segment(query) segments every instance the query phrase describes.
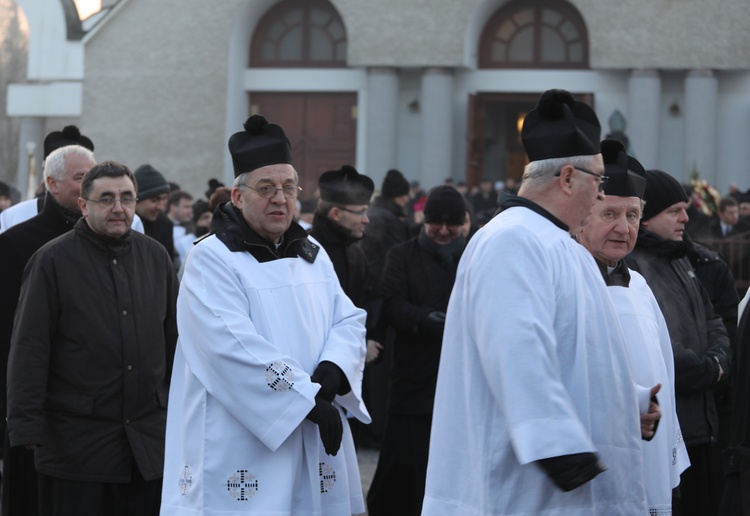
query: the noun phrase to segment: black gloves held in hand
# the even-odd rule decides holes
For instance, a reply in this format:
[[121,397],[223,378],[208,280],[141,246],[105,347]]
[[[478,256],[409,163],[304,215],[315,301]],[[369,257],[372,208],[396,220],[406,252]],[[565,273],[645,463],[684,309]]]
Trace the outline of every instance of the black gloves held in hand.
[[597,456],[593,453],[587,452],[542,459],[537,462],[554,483],[561,489],[566,492],[570,491],[578,487],[591,480],[606,469],[598,460]]
[[445,323],[446,317],[446,313],[439,311],[433,311],[428,314],[427,318],[423,321],[423,329],[428,333],[435,335],[440,335],[444,330]]
[[326,453],[335,456],[340,448],[343,431],[343,425],[339,411],[329,402],[317,395],[315,399],[316,405],[305,418],[318,425],[320,437]]
[[322,361],[317,367],[311,377],[311,382],[318,383],[322,386],[316,397],[320,397],[331,403],[336,395],[343,395],[349,392],[351,388],[347,379],[344,373],[337,365],[329,361]]

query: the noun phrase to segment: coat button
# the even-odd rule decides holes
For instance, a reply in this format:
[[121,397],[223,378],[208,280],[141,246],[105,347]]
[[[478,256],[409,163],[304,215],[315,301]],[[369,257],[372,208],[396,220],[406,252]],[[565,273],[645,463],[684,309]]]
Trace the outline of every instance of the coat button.
[[133,369],[132,365],[127,365],[127,370],[130,371]]
[[112,262],[114,265],[117,265],[117,260],[115,259],[113,259]]
[[127,316],[128,314],[127,310],[122,310],[122,314],[123,316]]

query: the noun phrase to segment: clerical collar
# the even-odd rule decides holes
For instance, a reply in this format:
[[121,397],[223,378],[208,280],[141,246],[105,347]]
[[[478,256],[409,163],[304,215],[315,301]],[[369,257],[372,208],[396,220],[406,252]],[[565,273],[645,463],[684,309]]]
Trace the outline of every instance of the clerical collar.
[[510,195],[501,203],[501,209],[507,209],[507,208],[520,206],[531,210],[548,220],[560,228],[566,231],[570,230],[569,226],[564,223],[545,209],[536,203],[524,197],[514,195]]
[[597,259],[595,260],[600,271],[607,286],[616,286],[629,287],[630,279],[630,275],[629,270],[624,260],[620,260],[612,267]]

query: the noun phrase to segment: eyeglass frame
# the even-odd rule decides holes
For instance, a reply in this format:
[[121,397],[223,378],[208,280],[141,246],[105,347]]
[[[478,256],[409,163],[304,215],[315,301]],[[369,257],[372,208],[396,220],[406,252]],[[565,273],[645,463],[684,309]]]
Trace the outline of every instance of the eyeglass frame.
[[459,224],[451,223],[444,221],[432,221],[430,222],[425,222],[424,225],[429,225],[438,230],[445,226],[449,230],[454,230],[459,228],[464,224]]
[[369,210],[370,209],[366,208],[362,211],[360,211],[352,210],[340,205],[336,205],[336,209],[337,208],[343,211],[364,217],[368,215]]
[[[572,166],[573,169],[577,170],[589,175],[596,177],[600,180],[598,187],[598,192],[604,192],[607,183],[610,177],[604,174],[598,174],[579,166]],[[561,171],[559,171],[554,175],[557,177],[561,175]]]
[[[277,195],[278,191],[282,191],[282,195],[283,195],[285,199],[296,199],[303,190],[299,185],[289,185],[281,187],[280,188],[269,185],[264,186],[259,189],[245,184],[239,184],[238,187],[241,188],[243,187],[248,188],[256,192],[259,197],[269,200],[273,199]],[[273,193],[267,196],[265,196],[260,192],[266,188],[273,188]],[[288,187],[294,188],[294,195],[288,196],[284,189]]]
[[[124,196],[127,201],[123,203],[123,197],[106,196],[97,199],[89,198],[81,198],[87,201],[94,202],[106,209],[110,209],[114,208],[118,201],[123,208],[127,207],[130,208],[136,205],[139,199],[135,196]],[[111,198],[111,206],[109,204]]]

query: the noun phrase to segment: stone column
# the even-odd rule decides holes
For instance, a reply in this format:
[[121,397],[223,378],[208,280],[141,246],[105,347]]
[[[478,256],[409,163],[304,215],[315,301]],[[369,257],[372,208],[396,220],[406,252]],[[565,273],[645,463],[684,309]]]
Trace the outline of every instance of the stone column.
[[454,81],[453,70],[448,68],[428,68],[423,71],[422,79],[421,96],[422,137],[421,146],[420,175],[419,180],[422,186],[426,188],[443,183],[446,178],[452,176],[452,143]]
[[707,180],[709,184],[716,184],[718,175],[716,170],[717,124],[718,96],[718,81],[712,70],[696,69],[688,72],[685,79],[685,98],[684,102],[685,124],[685,153],[686,178],[693,170],[697,170],[701,178]]
[[392,168],[396,168],[397,158],[398,93],[399,83],[398,70],[394,68],[369,68],[367,82],[367,101],[366,146],[365,170],[360,172],[367,175],[373,179],[378,190],[387,171]]
[[43,162],[43,144],[45,135],[44,130],[45,118],[41,117],[23,117],[20,122],[18,157],[18,163],[16,185],[20,191],[23,199],[27,199],[28,176],[30,163],[29,154],[30,148],[33,147],[33,154],[34,158],[33,162],[35,171],[35,184],[41,182],[43,175],[42,160]]
[[661,80],[658,71],[639,69],[632,71],[628,81],[628,96],[627,125],[625,131],[629,139],[630,151],[641,163],[647,169],[657,167],[659,151],[659,114],[661,90]]

